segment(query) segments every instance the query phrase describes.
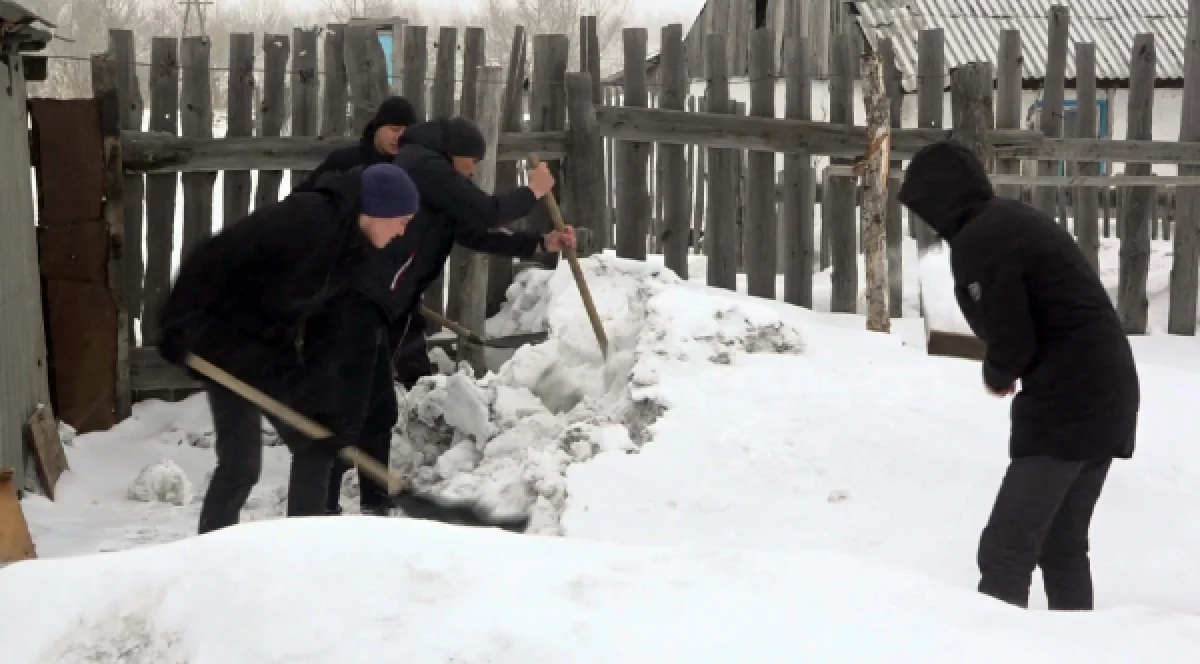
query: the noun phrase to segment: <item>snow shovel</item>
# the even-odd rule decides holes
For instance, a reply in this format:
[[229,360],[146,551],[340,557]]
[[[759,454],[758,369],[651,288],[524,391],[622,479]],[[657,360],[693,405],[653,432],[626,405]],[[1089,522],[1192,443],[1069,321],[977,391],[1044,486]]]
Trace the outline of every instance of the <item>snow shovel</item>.
[[[562,252],[566,255],[579,291],[604,358],[608,360],[609,346],[604,329],[574,248],[564,247]],[[562,215],[553,192],[548,192],[544,198],[550,215],[556,229],[561,232],[566,228]],[[531,153],[528,157],[529,164],[535,168],[542,162],[536,154]]]
[[[347,446],[338,450],[339,456],[385,487],[397,506],[410,517],[442,522],[450,524],[483,527],[497,527],[515,532],[524,532],[528,525],[529,517],[505,518],[493,518],[480,505],[460,504],[447,504],[432,497],[419,495],[407,489],[405,482],[393,472],[357,447]],[[186,362],[189,367],[247,400],[313,440],[325,440],[334,437],[331,431],[196,355],[189,355]]]
[[421,309],[422,316],[451,331],[459,337],[471,344],[490,348],[515,349],[530,343],[538,343],[544,341],[548,338],[548,332],[539,332],[498,337],[483,338],[461,324],[442,315],[422,304]]

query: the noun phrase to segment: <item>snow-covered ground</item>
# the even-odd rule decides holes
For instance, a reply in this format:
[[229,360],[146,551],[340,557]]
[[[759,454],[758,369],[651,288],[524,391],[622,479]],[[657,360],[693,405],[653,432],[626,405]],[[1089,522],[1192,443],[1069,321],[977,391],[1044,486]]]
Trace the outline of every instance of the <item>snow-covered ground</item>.
[[[926,356],[920,319],[897,320],[892,336],[866,333],[861,315],[828,315],[828,274],[818,277],[816,312],[704,287],[704,258],[693,258],[687,283],[660,266],[602,258],[584,264],[615,353],[602,360],[568,269],[523,272],[489,334],[551,329],[550,341],[520,350],[481,381],[460,372],[431,377],[405,395],[393,445],[393,465],[427,489],[480,498],[500,509],[533,511],[530,536],[361,516],[280,521],[289,455],[277,445],[265,451],[263,477],[245,513],[246,525],[201,538],[192,537],[211,459],[212,431],[202,396],[177,404],[146,402],[112,431],[76,437],[67,450],[72,469],[60,482],[57,502],[30,495],[23,503],[42,559],[0,570],[0,587],[20,600],[0,605],[0,639],[8,662],[349,662],[388,658],[419,662],[795,662],[1192,662],[1200,636],[1200,451],[1180,418],[1200,391],[1200,346],[1196,340],[1155,334],[1134,340],[1144,392],[1136,459],[1117,464],[1097,512],[1092,543],[1099,612],[1085,616],[1022,612],[975,594],[974,547],[1007,461],[1007,403],[984,394],[977,363]],[[1150,267],[1151,321],[1156,333],[1164,321],[1169,244],[1156,242]],[[918,263],[910,241],[905,253],[906,311],[914,314]],[[1105,242],[1101,255],[1106,284],[1115,289],[1116,244]],[[357,489],[351,472],[343,488],[343,504],[353,511]],[[1033,608],[1045,608],[1035,584]]]

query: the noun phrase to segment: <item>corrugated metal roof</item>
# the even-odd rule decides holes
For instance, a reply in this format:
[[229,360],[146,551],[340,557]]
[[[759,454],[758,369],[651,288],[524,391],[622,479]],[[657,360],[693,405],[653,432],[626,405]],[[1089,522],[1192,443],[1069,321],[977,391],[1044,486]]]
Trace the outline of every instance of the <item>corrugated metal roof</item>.
[[940,28],[944,30],[947,67],[952,68],[971,62],[996,61],[1001,30],[1016,29],[1021,30],[1024,79],[1042,79],[1045,73],[1048,36],[1048,14],[1051,6],[1064,4],[1070,7],[1069,37],[1072,47],[1068,49],[1067,78],[1074,78],[1074,43],[1096,44],[1096,74],[1099,79],[1128,79],[1134,37],[1143,33],[1154,33],[1157,59],[1157,74],[1160,79],[1183,79],[1183,55],[1187,25],[1188,0],[869,0],[855,3],[863,30],[873,29],[877,37],[891,37],[895,48],[897,66],[907,80],[916,76],[918,34],[920,30]]

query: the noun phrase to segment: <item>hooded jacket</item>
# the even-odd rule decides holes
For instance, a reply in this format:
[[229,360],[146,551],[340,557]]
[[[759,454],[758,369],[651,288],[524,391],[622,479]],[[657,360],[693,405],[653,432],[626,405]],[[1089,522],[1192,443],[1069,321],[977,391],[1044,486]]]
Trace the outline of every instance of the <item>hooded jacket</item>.
[[[440,276],[455,242],[477,252],[525,258],[533,256],[542,245],[542,236],[536,233],[497,227],[526,217],[533,209],[537,200],[530,188],[522,187],[501,195],[490,195],[453,169],[451,145],[474,149],[476,130],[468,124],[447,119],[440,119],[414,126],[405,132],[395,162],[407,172],[420,193],[420,208],[409,227],[415,247],[408,243],[391,245],[384,250],[394,271],[386,308],[390,320],[397,321],[418,306],[421,294]],[[404,273],[398,268],[409,266]]]
[[364,167],[379,163],[390,162],[394,157],[378,150],[375,146],[375,134],[379,127],[386,125],[409,126],[416,124],[417,118],[413,106],[404,97],[390,97],[381,104],[374,117],[364,128],[358,144],[334,150],[299,184],[295,186],[296,191],[306,190],[311,191],[321,177],[328,173],[341,173],[360,166]]
[[1012,402],[1011,457],[1044,456],[1076,461],[1113,457],[1132,457],[1141,392],[1132,350],[1107,292],[1068,232],[1039,210],[1018,201],[996,197],[981,162],[966,147],[947,141],[926,146],[913,157],[897,198],[950,245],[956,298],[969,326],[988,345],[982,373],[986,385],[1001,391],[1021,380],[1021,389]]
[[339,432],[355,404],[343,404],[344,387],[337,371],[344,353],[357,351],[342,339],[347,310],[361,301],[354,288],[365,260],[380,251],[371,246],[357,225],[362,169],[354,169],[344,174],[331,174],[321,179],[311,191],[295,192],[279,202],[261,208],[199,245],[183,260],[180,271],[162,309],[160,352],[170,363],[183,364],[189,351]]

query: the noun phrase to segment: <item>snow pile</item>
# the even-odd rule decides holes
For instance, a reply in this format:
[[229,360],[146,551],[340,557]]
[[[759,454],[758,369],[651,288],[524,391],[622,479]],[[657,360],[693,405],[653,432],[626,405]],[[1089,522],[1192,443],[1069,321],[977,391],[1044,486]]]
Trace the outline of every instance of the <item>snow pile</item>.
[[699,362],[729,365],[745,354],[802,352],[802,336],[772,309],[685,284],[663,267],[608,257],[593,257],[581,262],[609,338],[610,360],[603,357],[572,275],[565,264],[557,271],[531,270],[522,273],[508,293],[509,303],[488,325],[490,336],[550,330],[547,342],[522,348],[497,370],[476,381],[468,369],[424,379],[401,397],[401,416],[393,446],[393,463],[400,472],[415,476],[416,486],[458,499],[476,499],[504,514],[532,513],[531,532],[561,535],[560,521],[567,496],[567,468],[606,452],[631,453],[649,438],[648,427],[669,406],[658,400],[656,375],[666,366]]
[[15,597],[38,597],[38,601],[0,603],[0,638],[7,661],[23,664],[97,661],[130,663],[253,664],[264,662],[368,662],[372,661],[537,663],[662,662],[798,662],[860,664],[887,662],[1060,663],[1191,662],[1200,643],[1200,618],[1133,608],[1079,615],[1019,611],[965,589],[952,588],[915,573],[837,553],[771,553],[696,547],[665,549],[447,527],[419,521],[340,517],[282,520],[244,525],[200,538],[114,554],[18,563],[0,571],[0,585]]
[[181,506],[190,503],[194,495],[193,486],[183,469],[171,459],[163,459],[144,468],[130,486],[127,493],[129,499],[141,502],[158,502]]
[[943,243],[937,243],[924,251],[920,258],[920,293],[928,328],[942,332],[967,336],[974,335],[962,314],[954,292],[954,282],[950,259],[950,249]]

